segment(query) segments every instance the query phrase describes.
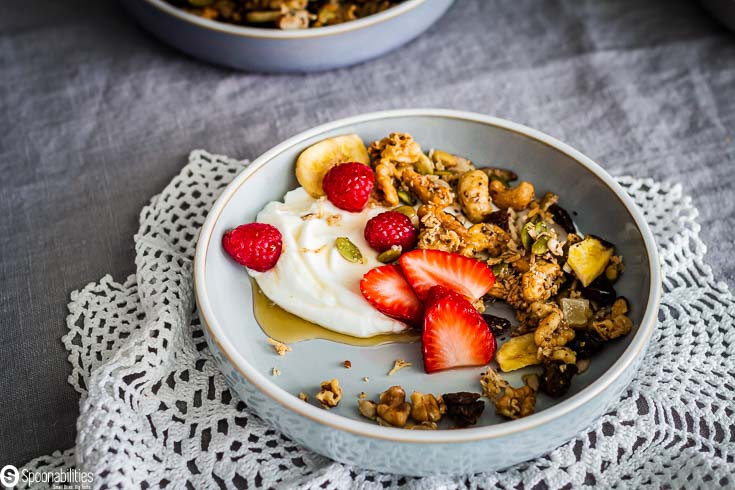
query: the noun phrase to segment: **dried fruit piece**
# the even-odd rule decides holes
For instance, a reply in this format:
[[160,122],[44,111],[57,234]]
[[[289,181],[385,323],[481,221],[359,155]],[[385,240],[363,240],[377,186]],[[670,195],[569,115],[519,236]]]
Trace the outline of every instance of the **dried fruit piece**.
[[572,378],[577,372],[577,366],[574,364],[569,364],[562,362],[545,362],[544,369],[541,379],[541,390],[548,395],[552,397],[561,397],[567,393],[571,385]]
[[560,305],[562,309],[564,318],[569,326],[576,327],[580,327],[586,325],[591,314],[588,300],[576,298],[562,298],[560,301]]
[[578,358],[584,359],[589,358],[594,354],[600,351],[603,347],[604,340],[592,329],[581,329],[576,332],[575,338],[567,346],[575,352]]
[[396,211],[387,211],[379,214],[368,220],[365,226],[364,232],[364,236],[369,245],[378,252],[382,252],[387,250],[394,246],[400,246],[402,250],[410,250],[414,248],[416,244],[418,233],[410,218],[404,214]]
[[485,322],[469,301],[455,293],[450,293],[428,303],[425,311],[422,341],[423,341],[424,366],[427,373],[458,367],[484,365],[491,361],[496,349],[496,342],[494,336]]
[[238,263],[258,272],[266,272],[275,266],[282,252],[282,235],[276,227],[265,223],[249,223],[228,231],[223,235],[222,244],[226,252]]
[[360,283],[360,289],[363,295],[376,309],[384,314],[412,325],[420,325],[423,312],[423,306],[408,283],[397,265],[386,265],[372,269],[366,273]]
[[362,254],[357,246],[352,243],[347,237],[338,237],[335,241],[335,246],[340,255],[346,260],[353,263],[364,263],[364,260]]
[[581,290],[582,296],[590,300],[594,301],[603,306],[612,304],[615,300],[617,294],[611,282],[604,276],[600,276],[593,281],[588,286]]
[[534,333],[530,333],[521,336],[513,337],[505,343],[499,348],[496,356],[496,360],[501,370],[505,372],[513,371],[527,366],[540,364],[540,360],[536,357],[538,348],[534,339]]
[[614,246],[607,242],[589,234],[585,239],[569,247],[567,263],[585,288],[589,285],[599,276],[603,273],[614,251]]
[[460,293],[474,302],[485,295],[495,282],[495,278],[490,268],[483,262],[457,254],[436,250],[428,250],[418,249],[403,254],[400,259],[400,264],[406,278],[416,292],[419,298],[425,298],[430,288],[436,285],[441,285]]
[[491,213],[484,219],[486,223],[494,224],[502,229],[507,232],[509,231],[509,213],[505,210],[499,210]]
[[573,233],[577,230],[572,219],[568,212],[558,204],[554,203],[548,207],[548,211],[550,212],[555,223],[562,227],[566,233]]
[[455,393],[448,393],[441,396],[446,406],[446,414],[453,420],[457,427],[463,428],[468,426],[475,425],[484,410],[485,406],[484,402],[480,398],[480,394],[465,392],[459,392]]
[[299,156],[296,163],[296,177],[300,185],[313,197],[317,198],[325,194],[322,185],[324,176],[333,166],[347,162],[356,162],[368,166],[370,161],[366,148],[361,138],[355,134],[349,134],[326,139],[314,144],[303,151]]
[[490,329],[497,335],[509,331],[511,323],[508,319],[485,313],[481,315],[485,321]]
[[322,183],[322,187],[329,201],[337,207],[350,212],[361,212],[367,203],[374,185],[374,175],[371,167],[355,162],[349,162],[332,167],[325,175]]

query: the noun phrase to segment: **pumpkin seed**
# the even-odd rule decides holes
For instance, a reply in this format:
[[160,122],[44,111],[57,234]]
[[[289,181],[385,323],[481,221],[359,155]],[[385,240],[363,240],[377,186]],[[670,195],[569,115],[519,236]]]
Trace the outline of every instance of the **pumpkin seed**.
[[547,243],[549,239],[549,235],[544,235],[539,238],[535,241],[531,247],[531,252],[536,255],[541,255],[545,254],[548,250]]
[[408,217],[411,221],[415,228],[419,228],[419,219],[416,210],[412,206],[406,205],[397,207],[392,210],[403,214]]
[[500,275],[505,269],[508,265],[504,262],[499,262],[501,263],[496,264],[491,267],[491,269],[493,273],[496,277]]
[[378,255],[377,259],[382,263],[391,263],[397,260],[400,256],[402,252],[402,247],[394,245],[390,248],[384,251]]
[[188,2],[191,6],[196,7],[203,7],[208,6],[213,3],[213,0],[188,0]]
[[400,200],[401,201],[408,205],[413,206],[416,202],[412,195],[408,192],[403,190],[398,190],[397,193]]
[[445,168],[448,168],[456,166],[457,160],[455,156],[441,150],[434,150],[432,153],[432,157],[433,161],[437,163],[441,163]]
[[430,159],[423,154],[415,164],[415,168],[417,172],[424,175],[429,174],[429,175],[434,173],[434,166]]
[[363,257],[358,247],[351,242],[348,237],[338,237],[335,242],[335,246],[342,257],[348,261],[354,263],[363,263],[364,261]]
[[521,231],[521,241],[523,246],[526,250],[530,249],[533,242],[529,232],[535,228],[535,224],[532,222],[527,222],[523,227]]

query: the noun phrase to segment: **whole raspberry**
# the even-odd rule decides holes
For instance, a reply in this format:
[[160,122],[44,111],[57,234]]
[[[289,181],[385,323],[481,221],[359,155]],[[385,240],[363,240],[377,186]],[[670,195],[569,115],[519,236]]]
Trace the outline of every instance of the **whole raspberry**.
[[365,239],[372,248],[379,252],[383,252],[395,245],[401,246],[403,252],[409,251],[416,245],[417,237],[417,232],[410,219],[404,214],[394,211],[388,211],[379,214],[369,220],[366,224],[364,232]]
[[374,175],[371,167],[355,162],[334,165],[326,174],[323,180],[323,189],[328,199],[338,208],[352,212],[359,212],[364,208],[368,200],[374,184]]
[[265,223],[249,223],[225,232],[222,239],[223,248],[234,260],[248,268],[260,272],[265,272],[275,266],[282,252],[282,235],[276,227]]

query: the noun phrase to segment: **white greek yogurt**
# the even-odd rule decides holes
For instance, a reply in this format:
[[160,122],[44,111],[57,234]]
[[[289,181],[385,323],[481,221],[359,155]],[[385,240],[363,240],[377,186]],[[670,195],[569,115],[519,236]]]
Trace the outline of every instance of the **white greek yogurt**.
[[[333,331],[361,338],[390,333],[398,333],[406,330],[408,326],[379,312],[362,295],[359,284],[364,274],[372,268],[383,265],[377,259],[377,253],[369,246],[364,238],[364,228],[367,220],[387,209],[382,207],[368,208],[357,214],[341,210],[330,203],[326,198],[314,199],[301,187],[285,194],[284,202],[272,202],[266,205],[257,216],[257,221],[270,224],[278,228],[283,237],[283,252],[274,268],[266,272],[248,271],[268,298],[289,312]],[[335,247],[335,240],[339,237],[346,237],[359,248],[364,258],[364,263],[352,263],[342,257]]]

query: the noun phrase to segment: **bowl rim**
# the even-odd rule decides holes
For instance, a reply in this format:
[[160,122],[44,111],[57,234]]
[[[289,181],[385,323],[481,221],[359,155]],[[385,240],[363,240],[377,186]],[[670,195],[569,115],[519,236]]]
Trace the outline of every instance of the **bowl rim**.
[[406,0],[402,3],[380,12],[355,20],[331,26],[318,27],[298,30],[284,30],[241,26],[203,18],[185,11],[181,8],[172,5],[163,0],[140,0],[159,10],[178,19],[205,29],[216,31],[222,33],[244,37],[270,39],[305,39],[336,35],[364,28],[387,21],[410,11],[429,0]]
[[[302,132],[275,146],[258,157],[226,187],[211,209],[200,232],[194,259],[194,291],[200,317],[207,334],[233,366],[246,380],[277,403],[294,412],[320,424],[357,435],[396,442],[417,443],[463,443],[512,435],[549,423],[574,411],[599,395],[625,372],[643,352],[655,328],[662,290],[660,265],[654,237],[641,212],[620,185],[596,163],[572,147],[535,129],[500,118],[466,111],[427,108],[423,109],[403,109],[373,112],[329,122]],[[222,212],[233,196],[246,181],[279,154],[311,138],[354,124],[376,120],[387,120],[401,117],[433,117],[479,123],[505,129],[540,142],[568,156],[588,170],[605,184],[622,203],[641,233],[648,258],[650,287],[645,310],[640,326],[625,351],[599,378],[571,397],[528,417],[493,425],[456,430],[416,431],[385,427],[342,416],[305,403],[296,396],[280,387],[254,368],[232,344],[217,321],[206,291],[206,258],[213,230]]]

